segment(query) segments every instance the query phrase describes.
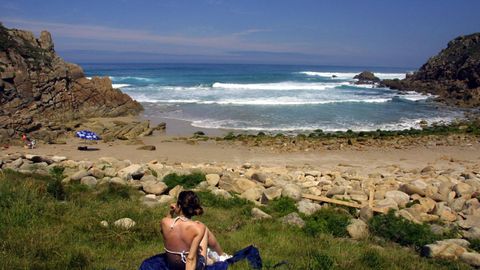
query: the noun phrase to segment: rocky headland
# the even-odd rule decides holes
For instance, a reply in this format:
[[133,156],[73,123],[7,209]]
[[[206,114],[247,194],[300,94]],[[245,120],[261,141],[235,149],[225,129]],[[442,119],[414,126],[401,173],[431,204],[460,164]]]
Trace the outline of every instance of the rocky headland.
[[76,128],[76,124],[69,121],[87,119],[94,117],[111,117],[131,115],[136,115],[143,109],[141,105],[119,90],[112,88],[112,81],[107,77],[100,77],[86,78],[82,68],[78,65],[66,62],[55,53],[54,46],[50,32],[42,31],[39,38],[35,38],[34,34],[28,31],[13,29],[7,29],[0,24],[0,141],[22,133],[29,133],[38,138],[56,138],[66,131]]
[[383,80],[381,84],[393,89],[414,91],[432,94],[438,96],[437,100],[444,103],[455,106],[472,108],[480,106],[480,33],[474,33],[474,34],[458,37],[448,43],[448,46],[437,55],[431,58],[417,71],[412,74],[407,74],[406,78],[402,80]]

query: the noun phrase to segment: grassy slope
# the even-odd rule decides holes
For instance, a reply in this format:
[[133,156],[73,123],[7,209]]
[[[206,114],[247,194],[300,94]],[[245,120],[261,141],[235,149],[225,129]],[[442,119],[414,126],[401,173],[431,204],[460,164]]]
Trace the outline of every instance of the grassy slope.
[[[80,185],[76,185],[65,187],[66,201],[54,199],[52,190],[56,190],[52,184],[54,177],[29,176],[8,171],[0,172],[0,269],[136,269],[143,259],[162,251],[163,246],[159,226],[159,221],[167,211],[166,207],[146,208],[140,203],[136,191],[123,188],[105,186],[94,191]],[[201,218],[215,233],[226,251],[230,253],[253,243],[258,246],[267,267],[283,260],[289,261],[293,269],[322,269],[326,268],[341,269],[468,269],[464,264],[420,258],[413,249],[401,247],[390,242],[369,240],[357,242],[346,238],[337,238],[327,234],[320,234],[314,237],[308,235],[299,229],[285,226],[276,220],[262,221],[252,221],[249,215],[251,205],[241,200],[232,200],[228,201],[217,199],[207,194],[201,194],[206,212]],[[101,220],[106,220],[111,224],[114,220],[128,216],[138,223],[132,230],[126,231],[112,227],[104,228],[99,225]],[[245,264],[239,264],[231,269],[249,269]],[[285,266],[276,269],[287,269]]]

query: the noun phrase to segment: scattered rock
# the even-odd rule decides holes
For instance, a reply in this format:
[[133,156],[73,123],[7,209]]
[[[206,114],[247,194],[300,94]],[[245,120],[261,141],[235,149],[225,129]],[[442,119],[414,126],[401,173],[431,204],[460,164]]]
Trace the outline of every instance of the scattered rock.
[[79,181],[84,177],[89,176],[90,174],[89,172],[85,170],[82,170],[77,172],[71,176],[70,177],[71,181]]
[[80,183],[88,186],[91,188],[94,188],[97,184],[97,179],[95,177],[91,176],[86,176],[81,178]]
[[395,200],[394,200],[391,198],[385,198],[387,199],[380,200],[375,202],[375,206],[379,208],[393,209],[398,210],[398,205]]
[[275,186],[267,188],[263,192],[263,194],[267,201],[270,201],[281,197],[283,189],[280,187]]
[[273,218],[270,215],[264,212],[258,208],[252,208],[251,213],[254,219],[268,219]]
[[308,216],[311,215],[317,211],[321,209],[321,205],[317,203],[313,203],[309,201],[305,200],[300,200],[302,201],[297,202],[297,208],[299,212],[304,214]]
[[128,230],[128,229],[133,228],[136,224],[137,223],[133,220],[129,218],[122,218],[117,220],[112,224],[117,227]]
[[125,180],[136,179],[141,179],[141,177],[145,174],[145,170],[142,165],[137,164],[133,164],[129,166],[118,171],[117,175],[121,178]]
[[141,150],[154,151],[156,150],[156,146],[152,145],[143,145],[145,146],[141,146],[137,148],[137,150]]
[[474,191],[475,191],[473,187],[465,183],[460,182],[453,187],[453,189],[459,197],[465,196],[466,197],[470,197]]
[[257,201],[262,197],[263,191],[261,188],[256,187],[248,190],[241,194],[240,197],[244,198],[250,201],[256,202]]
[[367,205],[361,208],[359,214],[359,218],[364,221],[367,222],[372,218],[374,213],[373,214],[373,209]]
[[106,228],[109,227],[109,223],[105,220],[102,220],[100,223],[101,226]]
[[352,219],[350,223],[346,228],[351,238],[358,240],[367,238],[369,236],[369,232],[367,224],[362,220],[358,219]]
[[169,191],[169,195],[173,197],[174,198],[178,198],[179,193],[184,190],[182,186],[180,185],[175,186],[173,189],[172,189]]
[[452,242],[437,241],[436,243],[427,245],[421,248],[421,255],[425,257],[435,258],[448,259],[456,260],[460,256],[465,252],[466,252],[466,248],[456,243]]
[[110,183],[113,184],[117,185],[126,186],[127,184],[127,182],[123,179],[119,177],[114,177],[110,179]]
[[305,221],[295,212],[293,212],[281,218],[280,219],[280,220],[282,223],[290,225],[295,226],[302,228],[305,226]]
[[398,206],[403,207],[408,203],[410,199],[409,195],[401,191],[395,190],[391,190],[393,191],[387,191],[385,194],[385,198],[394,200]]
[[265,183],[267,178],[267,176],[268,175],[261,173],[256,172],[258,173],[253,173],[251,177],[251,179],[257,181],[261,183]]
[[159,199],[157,199],[160,204],[169,204],[175,201],[175,198],[173,196],[167,195],[162,195],[157,198]]
[[254,182],[248,179],[244,178],[237,178],[234,183],[234,188],[239,192],[237,193],[242,193],[246,191],[247,190],[257,187],[257,184]]
[[288,184],[283,187],[282,194],[283,197],[288,197],[293,199],[296,201],[297,201],[301,200],[302,196],[302,191],[300,187],[294,184]]
[[336,195],[344,195],[346,191],[346,188],[343,186],[335,186],[331,188],[326,194],[327,197],[332,197]]
[[216,196],[217,196],[221,197],[225,199],[229,199],[233,197],[232,196],[228,191],[221,189],[214,189],[216,190],[212,190],[211,193],[215,195]]
[[142,185],[143,189],[147,194],[151,194],[160,195],[164,193],[168,188],[166,184],[162,182],[154,181],[147,181],[149,182],[144,182]]
[[217,174],[208,174],[204,177],[206,177],[206,181],[208,182],[208,185],[213,186],[217,186],[220,180],[220,176]]
[[460,255],[460,259],[464,262],[475,267],[480,267],[480,254],[475,252],[464,252]]

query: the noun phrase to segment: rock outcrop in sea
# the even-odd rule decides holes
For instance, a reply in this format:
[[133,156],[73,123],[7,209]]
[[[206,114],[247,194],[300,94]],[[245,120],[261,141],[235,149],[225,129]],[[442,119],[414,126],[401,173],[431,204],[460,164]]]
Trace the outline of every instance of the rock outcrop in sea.
[[382,83],[390,88],[402,90],[411,90],[438,95],[438,100],[447,104],[463,107],[475,107],[480,106],[480,33],[476,33],[470,35],[458,37],[448,43],[447,48],[443,50],[437,55],[429,59],[419,70],[412,74],[408,74],[406,78],[402,80],[384,80]]
[[59,124],[72,119],[80,119],[90,117],[111,117],[131,115],[136,115],[143,109],[141,105],[119,90],[113,88],[111,80],[107,77],[100,77],[86,78],[81,67],[75,64],[66,62],[55,53],[53,41],[50,32],[42,31],[39,38],[35,38],[34,34],[28,31],[13,29],[7,29],[0,24],[0,132],[0,137],[10,136],[22,132],[31,132],[46,129],[50,131],[61,129]]

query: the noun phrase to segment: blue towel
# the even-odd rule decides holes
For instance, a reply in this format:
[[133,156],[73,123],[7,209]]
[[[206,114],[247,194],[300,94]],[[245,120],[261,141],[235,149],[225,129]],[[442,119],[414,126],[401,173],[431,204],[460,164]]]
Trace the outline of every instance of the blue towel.
[[[259,252],[257,248],[253,246],[249,246],[237,252],[230,258],[225,261],[221,262],[217,262],[211,265],[207,265],[204,270],[227,270],[228,266],[242,260],[247,259],[252,269],[262,269],[262,261]],[[138,270],[169,270],[167,262],[166,254],[162,253],[149,258],[144,261],[143,262]]]

